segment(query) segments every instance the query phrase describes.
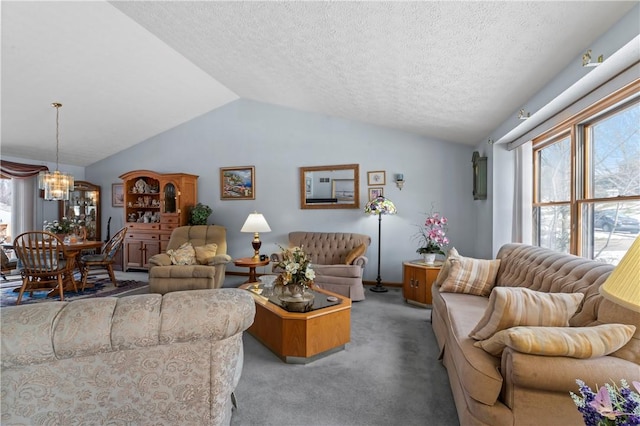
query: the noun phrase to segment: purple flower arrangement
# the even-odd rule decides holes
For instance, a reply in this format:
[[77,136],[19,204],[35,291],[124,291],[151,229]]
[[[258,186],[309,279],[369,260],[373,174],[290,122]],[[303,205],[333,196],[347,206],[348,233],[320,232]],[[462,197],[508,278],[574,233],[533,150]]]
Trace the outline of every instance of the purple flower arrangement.
[[427,217],[423,225],[417,225],[419,230],[415,237],[421,246],[415,251],[420,254],[425,254],[432,253],[445,255],[443,248],[449,244],[449,239],[444,235],[446,235],[448,219],[436,212],[432,210]]
[[579,411],[582,415],[586,426],[630,425],[640,425],[640,382],[632,381],[635,392],[630,388],[628,384],[624,379],[620,381],[621,385],[619,386],[607,383],[599,388],[597,393],[592,391],[583,381],[578,379],[576,382],[578,384],[581,397],[572,392],[570,394]]

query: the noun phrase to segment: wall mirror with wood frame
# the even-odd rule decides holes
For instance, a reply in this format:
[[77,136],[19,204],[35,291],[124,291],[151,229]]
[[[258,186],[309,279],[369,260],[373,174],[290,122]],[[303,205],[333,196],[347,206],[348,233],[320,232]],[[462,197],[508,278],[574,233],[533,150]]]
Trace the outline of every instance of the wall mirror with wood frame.
[[87,233],[86,238],[90,240],[101,240],[101,219],[100,196],[100,186],[84,181],[75,181],[74,189],[69,193],[69,200],[59,201],[59,218],[66,217],[66,218],[84,222],[84,227]]
[[356,209],[360,208],[359,195],[359,164],[345,164],[343,165],[313,166],[311,167],[300,167],[300,197],[301,209],[345,209],[352,208]]

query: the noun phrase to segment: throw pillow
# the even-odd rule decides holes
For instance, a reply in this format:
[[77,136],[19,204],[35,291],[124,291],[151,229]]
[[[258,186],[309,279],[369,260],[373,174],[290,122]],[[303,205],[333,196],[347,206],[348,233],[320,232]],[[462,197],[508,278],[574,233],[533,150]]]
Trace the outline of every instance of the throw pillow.
[[442,283],[439,291],[446,292],[462,293],[483,296],[488,296],[494,286],[500,263],[500,259],[492,260],[487,260],[470,258],[461,256],[453,254],[449,255],[447,261],[450,264],[447,277]]
[[181,245],[178,249],[174,250],[167,250],[167,254],[171,257],[171,263],[175,265],[191,265],[196,263],[195,250],[190,242],[186,242]]
[[489,339],[477,342],[474,345],[483,349],[494,356],[500,357],[505,347],[509,347],[519,352],[530,354],[549,356],[563,356],[575,358],[590,358],[603,356],[614,352],[625,345],[632,337],[636,327],[632,325],[616,324],[605,324],[591,327],[530,327],[526,326],[514,327],[497,332]]
[[211,259],[216,256],[217,250],[217,243],[211,243],[201,246],[195,247],[195,252],[197,263],[204,265],[208,264]]
[[448,276],[450,271],[450,265],[449,258],[455,258],[459,257],[459,254],[455,248],[456,247],[452,247],[449,251],[447,257],[443,263],[443,264],[434,283],[437,287],[441,286]]
[[365,253],[367,248],[364,242],[358,246],[351,250],[347,255],[345,260],[345,264],[350,265],[357,258]]
[[568,321],[578,308],[584,297],[583,293],[550,293],[534,291],[527,288],[517,287],[495,287],[491,293],[487,307],[483,316],[468,337],[478,340],[485,340],[499,331],[516,326],[531,326],[564,327],[569,326]]

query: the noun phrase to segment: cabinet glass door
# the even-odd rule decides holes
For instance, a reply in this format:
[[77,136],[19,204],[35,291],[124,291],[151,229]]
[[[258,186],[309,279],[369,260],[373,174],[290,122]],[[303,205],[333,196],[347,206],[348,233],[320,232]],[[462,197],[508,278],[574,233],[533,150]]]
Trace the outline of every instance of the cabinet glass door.
[[164,187],[164,213],[176,213],[177,197],[177,191],[175,185],[172,183],[167,183]]
[[100,186],[84,181],[76,181],[74,189],[70,194],[69,200],[59,201],[59,213],[60,219],[63,217],[74,220],[82,224],[86,231],[86,238],[90,240],[101,240],[101,230],[100,226],[101,222],[100,213]]

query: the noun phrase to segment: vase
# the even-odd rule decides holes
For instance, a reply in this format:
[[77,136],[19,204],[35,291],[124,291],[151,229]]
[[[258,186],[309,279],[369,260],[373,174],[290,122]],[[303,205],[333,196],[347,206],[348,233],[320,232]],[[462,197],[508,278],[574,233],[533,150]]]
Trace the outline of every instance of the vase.
[[424,253],[423,256],[424,262],[429,265],[431,265],[435,263],[436,254],[434,253]]
[[283,292],[278,297],[283,308],[288,311],[293,312],[307,312],[311,310],[313,306],[315,295],[311,292],[306,290],[305,286],[301,284],[290,283],[285,286]]

